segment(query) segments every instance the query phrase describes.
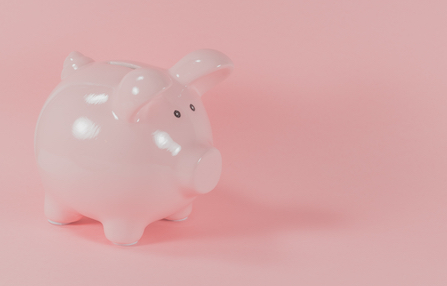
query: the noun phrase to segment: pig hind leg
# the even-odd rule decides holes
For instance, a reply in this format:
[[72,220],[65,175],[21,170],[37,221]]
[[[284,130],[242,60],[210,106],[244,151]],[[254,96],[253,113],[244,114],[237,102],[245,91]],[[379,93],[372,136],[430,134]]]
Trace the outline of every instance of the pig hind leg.
[[55,200],[50,194],[46,193],[45,196],[45,204],[44,206],[45,210],[45,214],[49,222],[56,225],[63,225],[78,221],[83,217],[80,214],[68,207]]
[[191,213],[192,211],[192,204],[189,204],[188,206],[173,214],[165,218],[165,220],[174,221],[182,221],[186,220]]

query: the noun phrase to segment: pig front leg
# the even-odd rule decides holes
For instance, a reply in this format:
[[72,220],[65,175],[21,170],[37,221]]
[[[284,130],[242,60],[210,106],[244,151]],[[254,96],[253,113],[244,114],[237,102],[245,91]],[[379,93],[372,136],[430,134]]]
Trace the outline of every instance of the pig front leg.
[[78,221],[83,217],[80,214],[68,207],[56,201],[50,194],[46,193],[45,196],[45,202],[44,207],[45,215],[50,223],[57,225],[63,225]]
[[121,246],[128,246],[136,244],[139,241],[143,234],[146,226],[146,224],[139,223],[134,221],[130,219],[113,219],[102,222],[106,238],[115,244]]
[[186,207],[175,213],[165,218],[165,220],[174,221],[182,221],[186,220],[191,213],[192,211],[192,203]]

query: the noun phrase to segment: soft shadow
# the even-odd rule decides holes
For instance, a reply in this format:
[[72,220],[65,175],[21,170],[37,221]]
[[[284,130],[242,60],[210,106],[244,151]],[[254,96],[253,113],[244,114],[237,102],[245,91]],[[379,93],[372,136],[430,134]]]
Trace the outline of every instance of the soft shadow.
[[[158,221],[148,226],[143,237],[135,248],[135,251],[151,254],[191,257],[207,257],[211,259],[242,260],[249,260],[256,263],[272,263],[286,258],[289,254],[281,245],[281,239],[292,233],[296,238],[302,234],[329,232],[345,229],[349,222],[346,215],[329,210],[316,207],[299,205],[288,208],[274,207],[256,202],[236,193],[234,189],[220,187],[208,195],[198,198],[194,206],[194,210],[189,219],[183,222]],[[244,192],[240,190],[240,194]]]
[[96,220],[86,217],[81,218],[79,221],[78,221],[71,224],[72,225],[76,226],[97,224],[100,224],[100,222]]
[[291,208],[277,208],[257,203],[245,197],[236,194],[234,190],[228,191],[224,188],[220,188],[207,195],[199,198],[195,202],[193,214],[185,222],[176,222],[162,221],[156,222],[147,227],[145,234],[139,245],[161,243],[170,241],[194,239],[233,238],[249,237],[267,234],[271,235],[282,230],[295,230],[299,231],[308,230],[337,228],[345,226],[345,219],[343,215],[329,210],[320,209],[310,206],[298,206]]
[[[236,190],[223,186],[210,193],[197,199],[194,205],[194,210],[188,220],[181,222],[159,221],[152,223],[147,227],[143,236],[136,246],[124,247],[131,252],[164,255],[179,257],[207,257],[211,259],[242,260],[250,260],[257,263],[271,263],[283,259],[288,255],[279,245],[281,236],[292,233],[296,235],[325,231],[329,232],[344,229],[349,221],[346,215],[329,210],[310,206],[298,205],[292,208],[273,207],[266,204],[260,204],[243,196],[243,190],[238,190],[241,195],[237,194]],[[101,223],[89,218],[83,218],[79,221],[63,227],[71,230],[74,234],[99,244],[110,244],[112,252],[115,247],[105,237]]]

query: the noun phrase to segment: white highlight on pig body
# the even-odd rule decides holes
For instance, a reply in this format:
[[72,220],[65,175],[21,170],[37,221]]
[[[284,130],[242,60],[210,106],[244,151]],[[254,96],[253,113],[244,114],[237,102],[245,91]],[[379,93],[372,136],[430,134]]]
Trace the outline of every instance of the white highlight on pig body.
[[172,139],[167,132],[157,130],[152,134],[153,136],[154,141],[157,147],[161,149],[166,149],[170,152],[171,152],[172,156],[176,156],[181,150],[181,146]]
[[94,105],[98,104],[102,104],[108,101],[109,96],[108,95],[103,93],[101,94],[97,94],[91,93],[93,94],[86,94],[84,97],[85,101],[89,104],[94,104]]
[[114,65],[122,66],[127,67],[132,69],[136,69],[141,67],[140,66],[133,64],[124,62],[114,61],[110,61],[107,63]]
[[72,133],[74,137],[80,140],[92,139],[98,135],[100,131],[100,127],[94,123],[94,122],[89,119],[85,117],[81,117],[77,119],[76,119],[72,126]]

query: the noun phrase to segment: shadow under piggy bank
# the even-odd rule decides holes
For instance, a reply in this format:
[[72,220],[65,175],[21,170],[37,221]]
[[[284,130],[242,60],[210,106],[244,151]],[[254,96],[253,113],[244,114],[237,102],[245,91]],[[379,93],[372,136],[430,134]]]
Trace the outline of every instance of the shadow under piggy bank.
[[[343,214],[321,209],[298,205],[292,208],[276,208],[250,200],[242,195],[243,191],[228,188],[224,186],[218,186],[214,191],[197,199],[193,205],[193,212],[187,220],[179,222],[175,222],[163,220],[152,223],[147,227],[141,240],[136,245],[127,247],[128,251],[141,253],[188,257],[203,257],[232,260],[248,259],[260,263],[274,262],[287,256],[282,247],[278,248],[283,234],[317,232],[323,230],[329,231],[346,227],[346,219]],[[100,222],[87,218],[83,218],[79,221],[65,227],[70,229],[73,233],[91,241],[103,244],[111,244],[105,237]]]

